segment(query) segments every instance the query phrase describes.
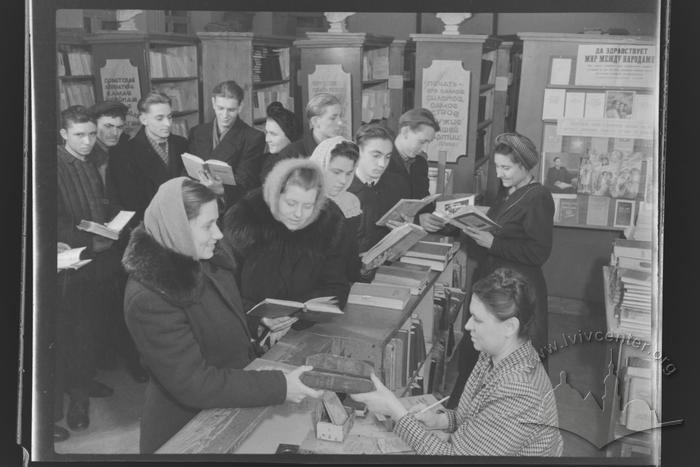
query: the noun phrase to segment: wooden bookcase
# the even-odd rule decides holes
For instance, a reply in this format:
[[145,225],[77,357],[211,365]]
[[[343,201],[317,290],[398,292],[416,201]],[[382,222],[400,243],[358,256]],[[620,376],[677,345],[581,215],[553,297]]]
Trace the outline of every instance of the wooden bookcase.
[[228,80],[235,80],[245,92],[241,117],[243,121],[260,129],[264,128],[267,104],[279,100],[288,110],[300,109],[296,81],[297,60],[296,52],[292,46],[293,37],[263,36],[252,33],[222,32],[202,32],[197,34],[201,42],[202,54],[202,80],[204,97],[203,102],[204,114],[206,121],[214,118],[210,97],[212,88],[219,83]]
[[410,40],[395,40],[392,41],[389,50],[389,79],[388,84],[390,99],[390,112],[387,120],[387,124],[390,129],[396,133],[398,129],[398,120],[401,115],[408,110],[413,107],[415,87],[415,43]]
[[[415,70],[415,90],[414,107],[431,107],[425,102],[422,90],[425,69],[430,68],[434,60],[445,60],[461,62],[463,70],[470,72],[468,96],[468,107],[465,114],[458,117],[462,121],[457,125],[445,123],[452,117],[436,114],[437,121],[442,121],[441,129],[445,129],[442,136],[439,132],[435,140],[450,136],[448,130],[454,133],[463,132],[466,119],[466,145],[453,162],[445,162],[445,168],[451,169],[455,192],[477,193],[482,198],[487,190],[489,175],[488,162],[493,136],[504,129],[509,64],[510,58],[509,52],[512,42],[505,43],[495,36],[477,35],[412,34],[411,39],[416,43]],[[433,167],[442,165],[439,161],[431,159],[430,163]]]
[[[405,45],[397,41],[392,50],[393,38],[386,36],[378,36],[362,33],[318,33],[308,32],[306,39],[295,40],[294,46],[299,49],[300,58],[299,83],[302,93],[302,102],[307,103],[310,97],[309,76],[317,72],[317,66],[339,67],[339,73],[346,77],[348,86],[334,78],[323,79],[323,84],[315,85],[314,89],[321,89],[337,96],[344,108],[343,121],[345,125],[344,136],[351,138],[362,123],[376,119],[386,119],[391,127],[391,121],[397,122],[399,115],[395,113],[403,107],[395,100],[404,98],[398,89],[392,89],[396,80],[403,80],[403,54],[401,50]],[[392,64],[392,59],[402,63]]]
[[84,34],[68,31],[57,31],[57,98],[59,111],[63,111],[68,107],[74,105],[92,106],[95,102],[95,70],[91,45],[85,39]]
[[138,111],[135,105],[140,97],[151,90],[158,90],[170,96],[173,102],[173,123],[172,132],[186,137],[190,129],[201,122],[200,95],[200,68],[197,37],[175,34],[151,34],[127,32],[93,34],[86,40],[91,44],[94,58],[97,82],[97,94],[100,99],[110,98],[109,91],[105,92],[106,81],[111,78],[124,79],[134,78],[128,92],[115,91],[119,99],[130,108],[127,118],[127,132],[132,133],[138,129]]

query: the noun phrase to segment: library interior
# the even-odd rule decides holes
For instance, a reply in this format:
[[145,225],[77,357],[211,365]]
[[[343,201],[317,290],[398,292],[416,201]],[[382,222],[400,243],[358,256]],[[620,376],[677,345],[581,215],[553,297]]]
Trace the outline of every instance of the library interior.
[[659,12],[431,13],[64,9],[56,11],[55,56],[57,187],[58,208],[56,297],[50,301],[55,345],[42,354],[56,369],[42,398],[44,443],[57,459],[94,454],[431,454],[605,458],[654,463],[660,459],[661,377],[675,370],[661,355],[658,246],[660,54]]

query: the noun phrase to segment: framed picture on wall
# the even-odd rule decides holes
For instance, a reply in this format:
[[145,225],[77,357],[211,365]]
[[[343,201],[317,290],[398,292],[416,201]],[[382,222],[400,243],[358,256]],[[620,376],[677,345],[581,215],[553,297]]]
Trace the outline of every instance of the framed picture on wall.
[[634,222],[635,208],[635,201],[631,200],[618,199],[615,201],[614,226],[624,228],[633,226]]

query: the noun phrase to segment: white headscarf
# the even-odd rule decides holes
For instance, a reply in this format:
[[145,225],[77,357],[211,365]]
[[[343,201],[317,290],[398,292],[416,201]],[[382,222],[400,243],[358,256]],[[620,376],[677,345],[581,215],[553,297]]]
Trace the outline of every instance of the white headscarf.
[[[328,196],[341,210],[346,218],[350,218],[358,215],[362,212],[359,199],[352,193],[348,192],[347,190],[352,182],[352,176],[346,185],[336,196]],[[322,169],[325,175],[331,160],[331,152],[340,142],[351,141],[341,136],[336,136],[320,142],[313,152],[309,159],[319,165]]]

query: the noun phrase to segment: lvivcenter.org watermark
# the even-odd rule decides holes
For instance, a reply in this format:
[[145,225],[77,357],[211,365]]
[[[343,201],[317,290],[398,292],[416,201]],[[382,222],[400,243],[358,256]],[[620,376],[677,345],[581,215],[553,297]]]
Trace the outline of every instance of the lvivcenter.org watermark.
[[663,374],[667,376],[672,374],[678,369],[671,361],[658,350],[653,351],[649,343],[630,334],[616,334],[611,332],[597,331],[582,331],[580,328],[576,333],[572,334],[561,333],[562,340],[555,340],[538,350],[539,355],[543,360],[550,355],[555,353],[568,347],[586,342],[614,342],[619,341],[624,345],[628,345],[646,352],[653,360],[661,362]]

